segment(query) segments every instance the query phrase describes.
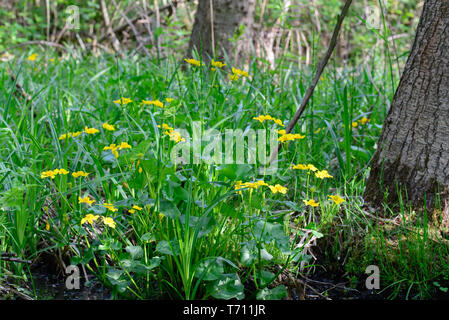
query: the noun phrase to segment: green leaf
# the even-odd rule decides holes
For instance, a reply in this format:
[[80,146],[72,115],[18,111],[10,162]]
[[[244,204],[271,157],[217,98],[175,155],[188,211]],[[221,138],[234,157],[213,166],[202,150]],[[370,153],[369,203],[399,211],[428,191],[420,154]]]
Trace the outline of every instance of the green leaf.
[[139,246],[130,246],[132,245],[125,247],[126,252],[128,252],[133,260],[135,259],[139,259],[143,254],[143,249]]
[[241,282],[237,274],[232,274],[228,275],[223,275],[223,278],[220,279],[213,282],[209,287],[211,294],[214,298],[219,299],[227,300],[235,298],[239,300],[244,299],[244,287]]
[[281,285],[271,289],[266,288],[261,290],[257,293],[256,298],[259,300],[280,300],[285,297],[287,297],[287,291],[285,285]]
[[221,279],[224,272],[223,264],[221,259],[214,258],[210,258],[205,261],[202,262],[198,267],[195,274],[195,277],[199,278],[206,281],[211,281]]
[[180,249],[179,244],[177,240],[172,240],[169,242],[165,240],[161,240],[157,245],[155,251],[163,254],[172,255],[176,256],[180,254]]

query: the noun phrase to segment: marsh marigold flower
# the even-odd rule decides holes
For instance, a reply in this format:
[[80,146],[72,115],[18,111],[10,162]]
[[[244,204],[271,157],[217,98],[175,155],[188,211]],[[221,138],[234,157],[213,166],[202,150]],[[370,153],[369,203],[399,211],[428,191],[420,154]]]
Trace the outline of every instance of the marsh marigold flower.
[[125,105],[134,101],[132,100],[131,99],[122,97],[121,99],[115,100],[112,102],[119,104]]
[[82,171],[76,171],[78,172],[74,172],[73,171],[72,176],[76,178],[83,176],[83,177],[87,177],[89,174],[89,173]]
[[95,202],[95,200],[94,199],[90,199],[90,197],[86,196],[82,198],[80,197],[78,197],[78,200],[79,204],[84,203],[88,204],[89,205],[93,205],[91,204]]
[[276,186],[268,186],[273,193],[273,194],[277,194],[275,193],[279,192],[283,194],[286,194],[287,190],[287,188],[282,186],[278,184],[274,185]]
[[45,171],[41,173],[41,179],[47,178],[50,177],[52,179],[54,179],[56,175],[56,173],[52,170],[47,170],[49,171]]
[[108,217],[102,217],[103,223],[107,226],[112,228],[115,229],[116,225],[116,223],[112,218]]
[[184,59],[186,62],[192,65],[200,67],[198,66],[204,66],[204,63],[202,63],[199,61],[195,59]]
[[115,129],[114,125],[111,125],[107,123],[103,123],[102,127],[106,130],[110,131],[114,131]]
[[211,64],[213,67],[217,67],[221,69],[222,68],[227,65],[223,63],[218,61],[214,61],[212,58]]
[[88,128],[87,125],[84,129],[84,132],[87,134],[94,134],[99,132],[99,130],[95,128]]
[[117,209],[112,205],[114,204],[104,203],[103,206],[107,208],[109,210],[115,212],[119,210]]
[[93,225],[93,222],[98,220],[99,216],[98,215],[88,214],[83,218],[82,217],[81,224],[82,225],[86,223],[86,222],[92,225]]
[[315,176],[321,179],[328,178],[333,178],[333,176],[329,174],[327,170],[321,170],[323,171],[319,171],[315,173]]
[[150,105],[154,105],[161,108],[164,108],[164,104],[159,100],[158,99],[154,100],[142,100],[142,103],[145,104]]
[[313,199],[309,199],[311,200],[303,200],[304,204],[310,206],[314,207],[318,207],[319,206],[319,202],[315,202],[315,200]]
[[140,211],[143,209],[143,208],[136,205],[133,205],[132,209],[129,210],[129,212],[133,214],[134,213],[137,211],[135,210]]
[[28,58],[29,61],[35,61],[37,59],[38,55],[39,54],[33,53],[35,54],[30,55]]
[[338,195],[330,195],[329,197],[329,201],[330,200],[334,201],[337,205],[346,201]]

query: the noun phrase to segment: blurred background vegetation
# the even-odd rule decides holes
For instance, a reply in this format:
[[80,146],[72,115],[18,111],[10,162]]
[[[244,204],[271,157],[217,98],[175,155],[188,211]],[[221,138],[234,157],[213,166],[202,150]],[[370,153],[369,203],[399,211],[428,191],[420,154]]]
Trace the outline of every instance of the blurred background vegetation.
[[[8,47],[29,41],[43,41],[91,49],[98,55],[98,50],[111,50],[111,38],[106,24],[101,2],[105,3],[111,27],[122,49],[128,49],[164,58],[168,55],[181,55],[186,53],[191,30],[198,1],[186,0],[171,1],[167,0],[147,0],[141,1],[119,0],[84,0],[75,2],[63,0],[0,0],[0,51],[5,51]],[[254,52],[261,62],[272,64],[278,59],[282,59],[312,66],[316,55],[324,49],[330,40],[334,19],[338,14],[342,4],[342,0],[256,0],[256,27],[263,43],[264,52]],[[365,0],[354,2],[341,35],[336,55],[341,60],[359,63],[367,60],[367,55],[375,54],[376,50],[394,52],[393,58],[397,68],[404,61],[412,42],[422,3],[411,0]],[[79,29],[66,28],[66,22],[72,12],[69,7],[74,5],[79,9]],[[383,8],[378,26],[372,26],[364,19],[372,14],[372,9]]]

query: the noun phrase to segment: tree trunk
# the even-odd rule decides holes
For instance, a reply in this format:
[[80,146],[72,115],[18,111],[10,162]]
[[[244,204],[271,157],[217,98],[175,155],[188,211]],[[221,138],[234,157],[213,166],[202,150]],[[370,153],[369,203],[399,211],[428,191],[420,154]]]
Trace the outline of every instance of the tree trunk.
[[383,129],[373,161],[365,192],[365,199],[375,206],[385,201],[389,205],[397,204],[400,191],[405,200],[417,207],[422,207],[425,199],[428,209],[435,208],[437,195],[442,199],[448,196],[449,176],[449,0],[426,0],[417,30],[416,37],[391,106],[384,123]]
[[[187,55],[191,56],[192,50],[196,49],[202,56],[204,60],[208,61],[209,57],[213,57],[215,52],[216,59],[223,60],[226,55],[230,60],[238,65],[247,58],[251,50],[252,32],[254,20],[254,10],[255,0],[199,0],[199,1],[191,36]],[[238,34],[241,27],[243,28],[242,33],[236,42],[228,40],[234,38],[235,34]],[[210,2],[212,2],[213,17],[213,29],[212,26]]]

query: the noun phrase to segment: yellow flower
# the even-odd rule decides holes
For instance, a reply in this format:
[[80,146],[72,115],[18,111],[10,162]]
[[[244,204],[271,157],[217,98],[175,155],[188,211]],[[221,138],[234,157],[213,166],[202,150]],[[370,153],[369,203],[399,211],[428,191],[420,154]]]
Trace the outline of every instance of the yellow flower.
[[168,97],[165,99],[167,103],[170,103],[174,101],[174,99],[169,97]]
[[131,145],[130,145],[126,142],[120,142],[122,143],[118,146],[116,147],[120,150],[123,149],[130,149],[132,148]]
[[287,190],[287,188],[282,186],[278,184],[274,185],[276,186],[268,186],[273,193],[273,194],[277,194],[275,193],[279,192],[283,194],[286,194]]
[[125,105],[131,102],[133,102],[133,100],[130,100],[132,99],[122,97],[121,99],[115,100],[112,102],[119,104]]
[[102,217],[103,221],[104,224],[114,229],[115,229],[116,225],[116,223],[112,218],[108,217]]
[[102,149],[105,150],[112,150],[110,151],[114,154],[115,158],[118,158],[119,155],[117,151],[118,146],[115,145],[117,144],[112,144],[109,146],[107,146]]
[[61,140],[63,140],[68,138],[72,135],[69,133],[68,134],[64,134],[60,135],[58,139]]
[[204,66],[204,63],[200,63],[200,61],[193,59],[184,59],[186,62],[192,65],[199,66]]
[[132,209],[129,210],[129,212],[133,214],[134,213],[137,211],[135,210],[140,211],[143,209],[143,208],[136,205],[133,205]]
[[138,172],[141,173],[142,173],[143,170],[142,167],[139,167]]
[[228,74],[229,79],[233,81],[237,81],[239,78],[240,77],[236,74]]
[[89,173],[82,171],[76,171],[78,172],[73,172],[72,175],[73,177],[77,178],[81,176],[86,177],[90,174]]
[[72,137],[76,137],[82,134],[82,131],[79,131],[75,132],[69,133]]
[[50,229],[50,225],[47,219],[45,228],[48,232]]
[[328,178],[333,178],[333,176],[329,174],[327,170],[321,170],[323,171],[319,171],[315,173],[315,176],[321,179]]
[[53,171],[54,170],[47,170],[49,171],[45,171],[41,173],[41,179],[42,179],[50,177],[52,179],[54,179],[56,174],[58,174]]
[[106,130],[110,131],[114,131],[115,129],[115,127],[114,126],[107,123],[103,123],[102,127]]
[[278,134],[285,135],[286,134],[286,130],[281,129],[283,130],[278,130]]
[[87,222],[92,225],[95,220],[96,222],[99,217],[98,215],[88,214],[81,220],[81,225],[85,224]]
[[56,174],[61,174],[66,175],[70,172],[63,168],[61,169],[56,169],[53,171],[55,175]]
[[319,204],[317,201],[316,203],[314,199],[309,199],[311,200],[304,200],[302,201],[306,204],[304,205],[308,205],[314,207],[318,207],[319,205]]
[[308,164],[307,167],[308,169],[314,172],[318,170],[313,164]]
[[93,199],[91,199],[87,196],[86,196],[82,198],[80,197],[78,197],[79,204],[84,203],[91,205],[93,205],[91,204],[95,202],[95,200]]
[[170,135],[170,140],[172,141],[176,141],[174,142],[179,143],[181,141],[185,142],[186,140],[183,138],[182,137],[180,133],[176,131],[172,131],[169,135]]
[[232,70],[233,74],[239,76],[248,77],[248,73],[245,71],[232,67]]
[[102,205],[111,211],[115,212],[119,210],[117,209],[112,205],[114,204],[105,203]]
[[142,100],[142,103],[145,104],[150,105],[154,105],[161,108],[164,108],[164,104],[159,100],[158,99],[154,100]]
[[214,61],[212,58],[211,65],[214,67],[223,68],[223,67],[227,65],[223,63],[218,61]]
[[358,123],[356,122],[352,122],[352,127],[354,128],[358,126]]
[[281,126],[285,126],[284,125],[280,119],[273,119],[273,121],[277,124]]
[[86,126],[84,130],[85,133],[90,134],[94,134],[99,132],[99,130],[94,128],[89,128]]
[[360,120],[361,124],[365,125],[363,124],[365,124],[371,120],[365,117],[364,117]]
[[295,170],[307,170],[310,168],[306,165],[302,164],[296,164],[298,165],[293,165],[292,168],[293,170],[297,169]]
[[337,205],[343,202],[345,202],[345,200],[339,196],[337,195],[331,195],[329,196],[329,200],[330,200],[334,201]]
[[39,54],[33,53],[35,54],[30,55],[28,58],[29,61],[35,61],[37,59],[38,55]]
[[304,139],[306,135],[294,134],[289,133],[287,134],[280,135],[282,136],[278,138],[278,141],[282,142],[289,141],[294,141],[296,139]]

